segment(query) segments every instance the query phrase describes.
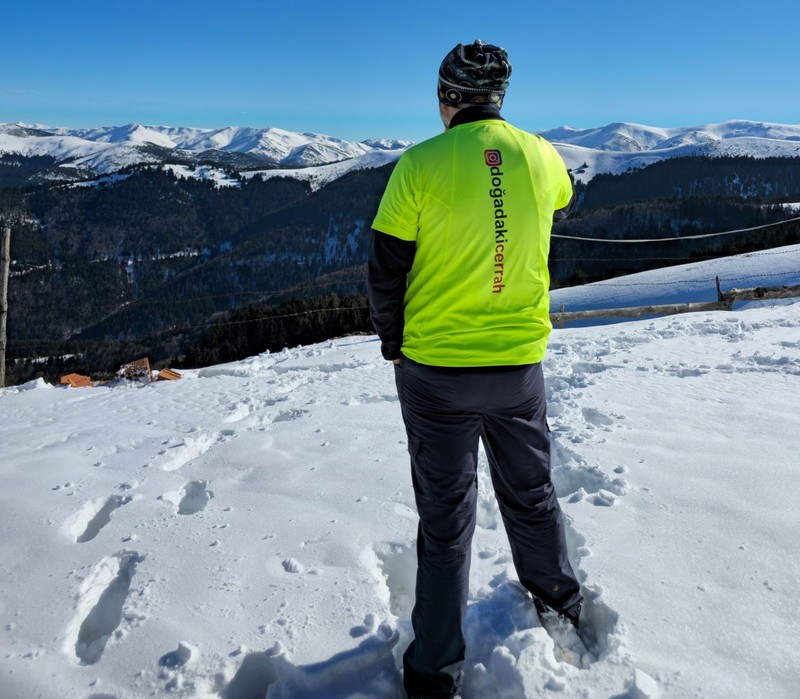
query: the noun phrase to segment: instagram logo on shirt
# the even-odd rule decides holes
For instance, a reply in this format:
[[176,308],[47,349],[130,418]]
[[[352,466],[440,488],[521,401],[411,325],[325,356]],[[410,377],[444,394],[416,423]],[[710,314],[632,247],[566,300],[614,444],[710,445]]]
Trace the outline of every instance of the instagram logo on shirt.
[[502,164],[502,156],[500,150],[485,150],[484,153],[485,160],[485,164],[490,167],[494,167],[498,166]]

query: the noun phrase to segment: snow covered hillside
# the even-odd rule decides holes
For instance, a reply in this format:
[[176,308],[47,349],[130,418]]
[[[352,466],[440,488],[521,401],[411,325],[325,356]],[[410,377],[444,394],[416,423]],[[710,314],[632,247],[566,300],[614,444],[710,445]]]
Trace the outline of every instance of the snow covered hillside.
[[405,149],[397,150],[377,150],[345,161],[323,165],[303,168],[289,169],[256,170],[242,173],[246,180],[256,176],[266,179],[280,177],[289,177],[295,179],[308,181],[313,192],[352,171],[378,168],[397,160]]
[[[409,640],[416,520],[405,442],[391,366],[381,359],[375,337],[355,336],[184,373],[179,381],[63,390],[37,382],[0,391],[0,547],[0,696],[11,698],[135,699],[152,696],[294,699],[402,699],[399,657]],[[800,384],[800,302],[753,303],[731,312],[692,314],[611,325],[553,331],[545,367],[554,453],[553,476],[568,522],[569,546],[587,597],[579,636],[555,623],[542,625],[517,584],[483,453],[479,465],[479,524],[473,548],[464,699],[514,699],[555,696],[567,699],[740,698],[795,699],[800,687],[797,532],[800,528],[797,395]],[[626,302],[648,303],[668,288],[689,295],[698,280],[718,272],[731,285],[758,273],[764,258],[751,254],[695,270],[650,272],[628,280]],[[800,245],[775,251],[771,284],[800,282]],[[598,286],[555,292],[553,302],[588,303]]]
[[800,125],[788,125],[738,120],[687,127],[664,128],[628,123],[616,123],[592,129],[578,129],[571,127],[561,127],[539,133],[555,145],[569,167],[576,172],[576,178],[586,183],[597,174],[604,173],[619,174],[631,168],[639,168],[667,158],[695,155],[704,156],[800,157]]

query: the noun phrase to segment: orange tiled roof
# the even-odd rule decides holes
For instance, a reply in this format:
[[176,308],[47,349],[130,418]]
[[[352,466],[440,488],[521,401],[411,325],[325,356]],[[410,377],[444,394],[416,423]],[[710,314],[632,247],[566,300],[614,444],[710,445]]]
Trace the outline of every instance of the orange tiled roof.
[[64,385],[68,385],[71,387],[84,387],[93,385],[91,378],[88,376],[81,375],[76,373],[71,373],[60,377],[60,383]]

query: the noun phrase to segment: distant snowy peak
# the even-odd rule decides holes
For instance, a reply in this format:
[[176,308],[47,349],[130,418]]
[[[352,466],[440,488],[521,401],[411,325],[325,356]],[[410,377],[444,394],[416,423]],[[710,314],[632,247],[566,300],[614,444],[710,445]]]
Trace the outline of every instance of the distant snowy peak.
[[800,125],[787,125],[738,120],[699,126],[664,128],[628,123],[614,123],[601,127],[586,129],[579,129],[567,126],[541,132],[541,136],[554,143],[574,145],[601,151],[628,152],[640,152],[666,149],[691,145],[696,145],[740,138],[757,138],[780,141],[800,142]]
[[47,127],[43,127],[35,125],[0,123],[0,135],[12,136],[20,138],[48,136],[51,135],[51,131],[47,131]]
[[399,150],[404,149],[413,144],[413,141],[403,140],[395,140],[376,138],[371,138],[362,141],[362,143],[372,148],[383,150]]
[[120,144],[151,144],[170,149],[175,148],[177,144],[167,135],[156,128],[143,126],[135,123],[131,123],[123,126],[100,127],[93,129],[54,129],[52,133],[56,135],[68,136],[99,143]]
[[800,157],[800,125],[785,125],[740,120],[706,125],[672,128],[661,128],[629,123],[616,123],[592,129],[579,129],[567,126],[539,133],[553,144],[577,179],[586,183],[599,173],[619,174],[631,169],[638,169],[669,158],[693,156],[708,157],[730,156],[773,157]]
[[623,151],[629,152],[649,150],[654,144],[666,139],[666,130],[634,124],[616,123],[600,127],[581,130],[567,126],[553,129],[539,134],[551,142],[575,145],[598,150]]

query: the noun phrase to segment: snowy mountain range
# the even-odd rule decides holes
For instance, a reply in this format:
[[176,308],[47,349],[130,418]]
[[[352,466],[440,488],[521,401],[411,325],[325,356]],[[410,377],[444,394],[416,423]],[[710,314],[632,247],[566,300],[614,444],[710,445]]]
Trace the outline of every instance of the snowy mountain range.
[[276,128],[229,127],[217,129],[182,127],[148,126],[133,124],[85,129],[72,129],[0,123],[0,153],[17,154],[23,156],[50,156],[61,164],[76,168],[90,176],[108,174],[138,163],[163,163],[177,158],[182,162],[209,160],[231,165],[238,170],[254,169],[260,167],[306,167],[344,161],[371,153],[403,149],[411,142],[385,139],[372,139],[362,142],[349,141],[319,134],[294,132]]
[[[48,173],[48,179],[73,181],[107,175],[134,164],[161,164],[179,162],[184,165],[211,163],[250,173],[265,169],[294,168],[279,174],[310,180],[317,187],[351,170],[377,167],[397,158],[411,142],[376,138],[355,142],[313,133],[299,133],[276,128],[229,127],[214,129],[133,125],[72,129],[0,123],[0,156],[50,156],[59,165],[58,170]],[[554,143],[569,167],[585,182],[600,173],[618,173],[648,165],[667,158],[692,155],[709,156],[800,157],[800,126],[737,120],[697,126],[664,128],[628,123],[616,123],[596,128],[582,129],[566,126],[542,132],[542,136]]]
[[596,128],[580,129],[567,126],[541,132],[541,136],[554,143],[567,164],[575,173],[577,178],[587,182],[598,173],[618,174],[633,168],[639,168],[669,158],[685,156],[717,157],[722,156],[783,157],[800,157],[800,125],[788,125],[740,120],[734,120],[715,124],[670,128],[662,128],[630,123],[615,123]]
[[[616,123],[596,128],[582,129],[566,126],[538,133],[554,144],[577,179],[586,183],[596,175],[602,173],[617,174],[648,165],[669,158],[685,156],[705,156],[800,157],[800,125],[787,125],[748,121],[730,121],[718,124],[672,128],[663,128],[627,123]],[[294,170],[258,173],[265,177],[286,176],[308,180],[314,190],[351,170],[378,167],[399,157],[403,150],[394,147],[358,156],[351,161]]]

